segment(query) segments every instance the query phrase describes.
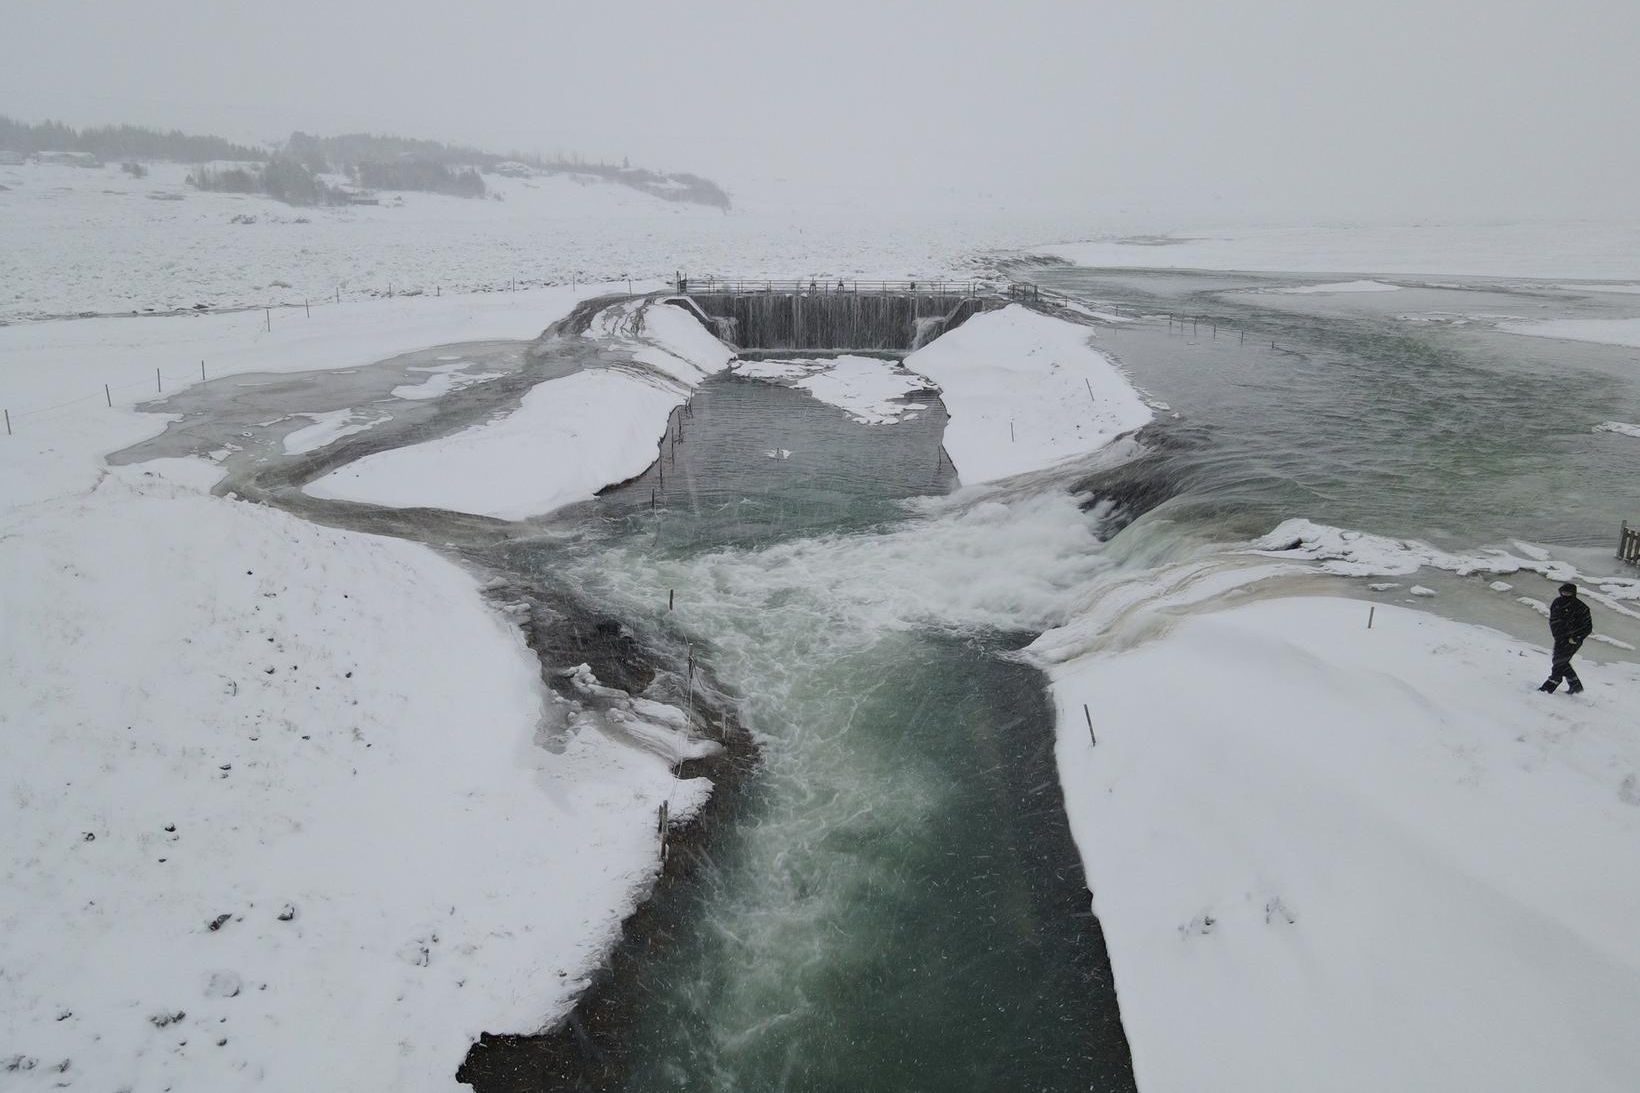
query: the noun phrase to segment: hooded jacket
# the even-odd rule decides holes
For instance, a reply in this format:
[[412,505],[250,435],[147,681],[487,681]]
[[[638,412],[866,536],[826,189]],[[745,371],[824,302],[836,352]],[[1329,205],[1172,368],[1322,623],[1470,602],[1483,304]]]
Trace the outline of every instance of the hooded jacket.
[[1549,616],[1551,634],[1557,644],[1580,644],[1592,631],[1592,621],[1589,607],[1576,595],[1559,595],[1551,606]]

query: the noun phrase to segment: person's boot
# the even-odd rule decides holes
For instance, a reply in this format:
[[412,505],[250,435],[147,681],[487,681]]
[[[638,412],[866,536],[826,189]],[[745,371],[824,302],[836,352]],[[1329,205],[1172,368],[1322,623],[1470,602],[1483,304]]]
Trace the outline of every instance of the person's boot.
[[1579,679],[1572,679],[1568,681],[1567,695],[1573,695],[1581,693],[1584,689]]
[[1538,689],[1543,692],[1551,694],[1556,691],[1558,684],[1556,681],[1551,679],[1544,682]]

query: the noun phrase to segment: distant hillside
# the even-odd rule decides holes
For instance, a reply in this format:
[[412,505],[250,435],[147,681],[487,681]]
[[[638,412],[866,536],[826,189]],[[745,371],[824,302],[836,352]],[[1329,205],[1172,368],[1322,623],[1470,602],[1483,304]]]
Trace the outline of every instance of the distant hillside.
[[267,151],[231,142],[219,137],[190,135],[174,130],[168,132],[128,125],[93,127],[80,130],[52,121],[30,124],[0,115],[0,149],[30,154],[51,151],[85,152],[104,160],[154,159],[185,163],[200,163],[216,160],[259,161],[267,158]]
[[[518,165],[543,173],[589,175],[639,190],[665,200],[693,203],[728,209],[730,196],[715,182],[694,174],[659,172],[626,164],[592,163],[572,157],[547,158],[519,153],[502,155],[460,145],[387,135],[356,134],[322,137],[296,132],[285,143],[281,150],[317,171],[329,170],[356,176],[368,164],[426,163],[451,168],[472,168],[509,174]],[[385,185],[374,188],[393,189]]]
[[261,192],[297,204],[325,203],[346,197],[315,178],[326,173],[345,175],[361,188],[375,190],[416,190],[470,197],[483,197],[486,190],[479,172],[567,174],[595,177],[667,200],[729,209],[730,196],[715,182],[694,174],[660,172],[627,164],[589,163],[574,157],[547,158],[516,153],[504,155],[437,141],[373,134],[318,136],[297,132],[274,147],[245,146],[214,136],[198,136],[125,125],[76,129],[58,122],[26,123],[0,115],[0,150],[20,153],[81,152],[106,160],[158,160],[194,164],[222,161],[265,164],[260,170],[194,173],[200,188]]

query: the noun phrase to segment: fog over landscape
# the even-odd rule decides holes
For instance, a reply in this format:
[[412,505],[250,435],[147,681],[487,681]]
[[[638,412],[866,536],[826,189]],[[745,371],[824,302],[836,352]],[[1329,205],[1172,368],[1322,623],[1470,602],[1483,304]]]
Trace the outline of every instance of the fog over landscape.
[[130,122],[264,142],[290,133],[389,132],[508,151],[563,152],[710,175],[732,191],[854,195],[861,200],[1053,209],[1092,229],[1432,218],[1636,216],[1640,145],[1626,138],[1639,78],[1629,60],[1640,45],[1640,14],[1633,5],[1595,0],[1551,5],[1531,0],[1382,0],[1373,4],[1047,3],[620,4],[604,5],[296,0],[276,5],[221,5],[175,0],[129,5],[80,0],[51,4],[6,3],[0,47],[0,104],[13,116],[88,124]]
[[0,1],[0,1091],[524,1093],[1088,1093],[1634,1093],[1640,1067],[1640,335],[1640,4],[1603,0],[707,3]]

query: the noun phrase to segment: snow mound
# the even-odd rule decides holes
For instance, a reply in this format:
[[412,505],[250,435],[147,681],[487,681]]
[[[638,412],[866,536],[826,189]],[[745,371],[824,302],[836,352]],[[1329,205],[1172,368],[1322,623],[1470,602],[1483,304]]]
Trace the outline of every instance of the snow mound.
[[699,380],[727,365],[733,353],[682,309],[637,299],[601,311],[588,335],[603,338],[649,368],[587,370],[536,385],[513,412],[442,438],[373,454],[340,468],[304,487],[311,496],[397,507],[433,507],[509,520],[525,519],[594,497],[598,490],[641,474],[656,458],[656,443],[665,433],[672,411],[685,402]]
[[1112,360],[1090,346],[1088,326],[1046,316],[1018,304],[976,316],[907,357],[904,366],[938,383],[949,417],[943,443],[964,485],[988,482],[1047,467],[1098,450],[1122,434],[1149,423],[1152,413]]
[[1594,427],[1596,432],[1608,432],[1636,438],[1640,438],[1640,425],[1610,421]]

